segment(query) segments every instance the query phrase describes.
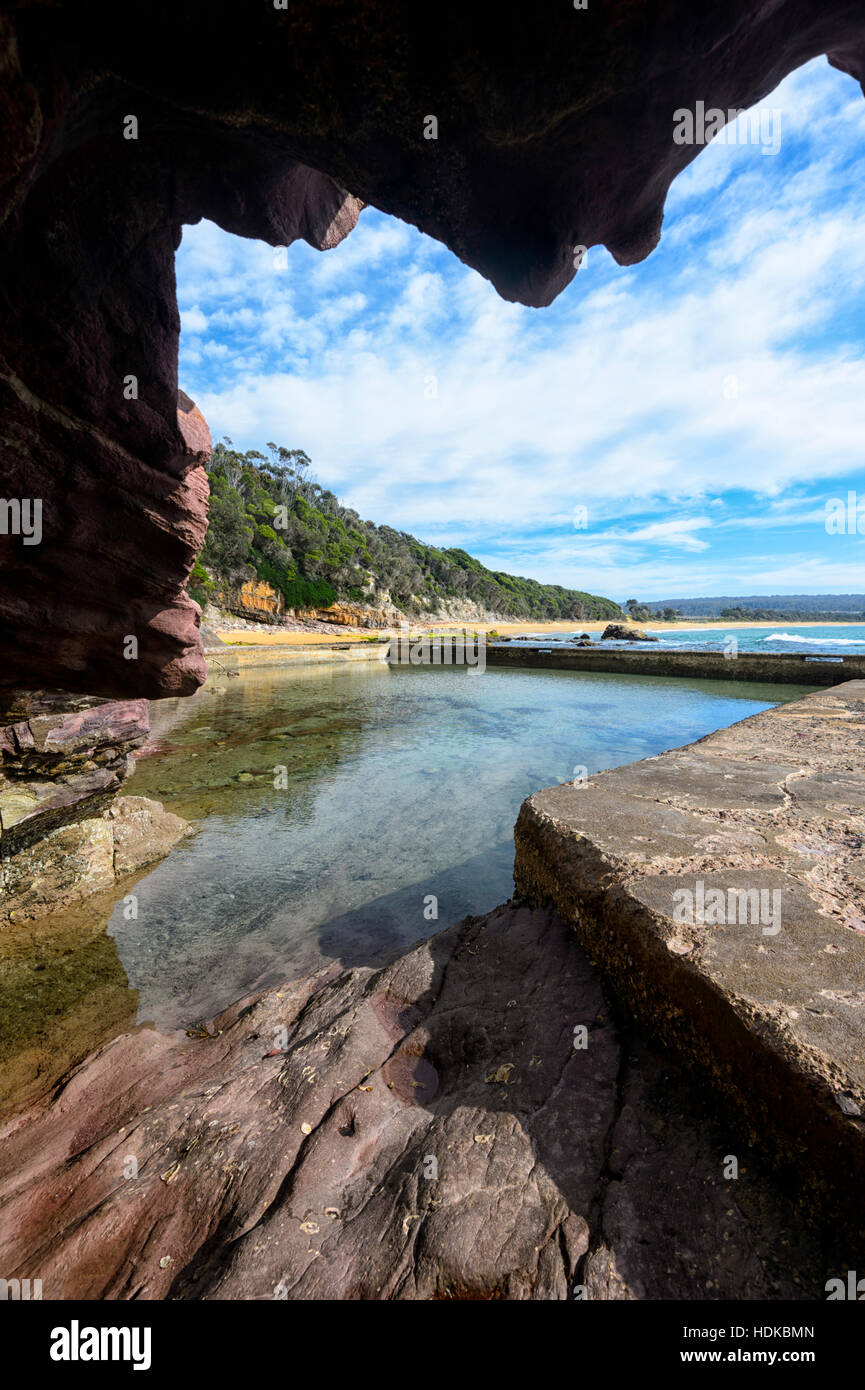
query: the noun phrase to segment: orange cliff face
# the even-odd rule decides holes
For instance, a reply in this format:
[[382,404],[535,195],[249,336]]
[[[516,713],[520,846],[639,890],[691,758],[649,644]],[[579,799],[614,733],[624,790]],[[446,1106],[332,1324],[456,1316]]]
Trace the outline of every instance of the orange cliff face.
[[215,596],[215,600],[218,605],[249,619],[267,622],[275,620],[282,616],[284,609],[283,597],[267,581],[255,580],[248,580],[238,589],[224,590]]
[[213,596],[214,603],[226,612],[248,620],[265,623],[279,623],[284,617],[298,623],[330,624],[336,627],[382,629],[391,626],[403,616],[394,608],[375,608],[359,604],[337,602],[327,607],[308,607],[286,608],[283,596],[266,581],[249,579],[239,587],[222,589]]
[[283,611],[284,605],[282,595],[273,589],[271,585],[264,581],[249,581],[241,587],[240,600],[242,606],[261,614],[266,617],[278,617]]

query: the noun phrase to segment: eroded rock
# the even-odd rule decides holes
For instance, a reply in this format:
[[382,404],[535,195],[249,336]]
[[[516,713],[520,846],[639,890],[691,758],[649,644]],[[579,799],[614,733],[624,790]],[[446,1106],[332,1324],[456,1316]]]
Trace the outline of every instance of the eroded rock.
[[[657,245],[669,183],[703,148],[674,141],[675,112],[697,105],[726,111],[754,106],[791,70],[820,54],[860,81],[865,63],[865,17],[851,0],[761,0],[744,10],[740,0],[711,4],[554,6],[540,18],[531,8],[483,3],[443,10],[432,27],[411,6],[296,0],[285,8],[228,4],[156,9],[130,38],[123,7],[57,0],[23,0],[0,16],[4,140],[0,158],[0,406],[4,420],[0,497],[42,501],[42,543],[28,546],[18,534],[0,535],[1,683],[60,687],[120,697],[189,694],[205,677],[196,608],[183,589],[206,525],[206,429],[177,386],[178,317],[173,258],[185,224],[209,218],[228,231],[283,247],[300,237],[319,249],[333,248],[352,228],[365,202],[398,216],[440,239],[512,301],[546,305],[574,278],[586,248],[603,243],[620,263],[638,262]],[[128,636],[138,639],[139,660],[124,659]]]
[[[806,1222],[690,1086],[637,1039],[619,1032],[598,980],[567,927],[548,913],[508,907],[450,928],[382,970],[328,968],[226,1011],[212,1023],[166,1037],[146,1028],[117,1038],[69,1074],[52,1103],[47,1098],[0,1130],[0,1265],[8,1276],[33,1274],[35,1255],[47,1298],[525,1299],[608,1298],[821,1296],[825,1260]],[[725,1181],[722,1165],[732,1146],[743,1158],[739,1180]]]
[[659,638],[638,627],[619,623],[609,623],[601,634],[601,640],[614,640],[634,642],[658,642]]
[[36,918],[95,893],[167,852],[191,827],[155,802],[115,796],[134,768],[133,752],[144,745],[150,731],[147,700],[103,701],[66,692],[13,692],[6,698],[4,718],[13,721],[0,727],[0,923]]

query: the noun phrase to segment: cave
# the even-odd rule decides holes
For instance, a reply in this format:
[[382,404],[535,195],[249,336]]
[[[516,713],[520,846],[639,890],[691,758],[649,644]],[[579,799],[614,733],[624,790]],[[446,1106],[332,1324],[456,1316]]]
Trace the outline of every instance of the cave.
[[[691,3],[554,6],[540,19],[515,6],[444,7],[426,24],[395,4],[309,2],[288,7],[188,4],[135,17],[109,4],[16,4],[1,16],[4,87],[2,397],[5,432],[0,495],[43,499],[43,543],[27,548],[19,535],[1,535],[2,688],[67,690],[105,698],[189,694],[206,675],[195,608],[183,588],[205,530],[207,430],[190,401],[177,399],[178,327],[173,261],[183,225],[206,217],[228,231],[285,247],[299,237],[324,250],[348,235],[365,203],[416,224],[489,279],[503,297],[536,307],[549,304],[577,274],[575,248],[604,244],[623,265],[641,261],[657,245],[668,185],[702,148],[673,142],[673,112],[696,102],[724,110],[752,107],[790,71],[820,54],[861,81],[865,62],[865,20],[855,0],[720,3],[704,9]],[[124,659],[124,640],[138,638],[138,660]]]
[[[178,388],[179,318],[173,266],[183,227],[207,219],[230,233],[285,248],[299,239],[324,252],[350,235],[365,206],[405,220],[442,243],[508,300],[542,310],[564,291],[577,295],[584,250],[603,245],[621,266],[640,263],[659,245],[667,189],[703,147],[674,138],[676,111],[739,111],[759,103],[790,73],[819,55],[860,83],[865,82],[865,15],[860,0],[675,0],[503,7],[486,1],[419,12],[384,0],[297,0],[293,4],[186,3],[137,11],[103,3],[21,0],[0,12],[5,138],[2,149],[0,405],[4,422],[0,512],[0,841],[5,893],[14,897],[35,864],[50,879],[63,855],[87,853],[93,889],[111,885],[113,855],[132,872],[148,861],[134,839],[145,809],[114,801],[148,732],[146,701],[194,694],[208,677],[197,606],[185,589],[207,525],[210,430],[194,401]],[[144,1287],[128,1272],[105,1284],[85,1235],[74,1249],[85,1271],[75,1293],[84,1297],[219,1297],[223,1283],[245,1296],[253,1275],[208,1249],[181,1273]],[[162,1102],[177,1043],[154,1038],[143,1065],[128,1037],[115,1050],[109,1105],[119,1115],[142,1064]],[[530,1297],[530,1293],[467,1279],[456,1265],[442,1289],[417,1280],[423,1298]],[[345,991],[377,1046],[396,1029],[390,993],[359,999]],[[561,1212],[542,1261],[585,1250],[590,1237]],[[386,1087],[426,1086],[422,1062],[395,1066],[379,1045]],[[521,915],[511,933],[529,979],[539,923]],[[423,962],[413,958],[404,1012],[429,1009]],[[225,1219],[234,1240],[262,1215],[253,1207],[226,1215],[213,1197],[214,1229]],[[151,818],[146,834],[164,850],[184,833],[171,817]],[[464,925],[442,953],[446,965],[481,946]],[[257,1041],[278,1017],[268,999],[248,1009]],[[40,1136],[56,1163],[66,1161],[63,1134],[49,1117]],[[233,1047],[249,1021],[238,1006],[219,1021]],[[541,1281],[547,1297],[570,1297],[558,1266]],[[197,1059],[188,1084],[210,1085],[209,1067]],[[319,999],[299,986],[291,998],[299,1013]],[[591,977],[570,981],[598,1009]],[[566,948],[555,938],[556,966],[567,972]],[[512,931],[496,917],[489,936]],[[353,1133],[347,1107],[338,1134]],[[613,1086],[617,1059],[603,1058]],[[547,980],[551,1011],[562,1002]],[[532,1171],[524,1147],[514,1159]]]

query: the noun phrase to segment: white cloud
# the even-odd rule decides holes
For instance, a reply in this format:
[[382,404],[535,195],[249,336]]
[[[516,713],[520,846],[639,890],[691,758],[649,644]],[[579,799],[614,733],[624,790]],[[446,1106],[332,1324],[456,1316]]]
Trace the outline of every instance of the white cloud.
[[[787,526],[809,527],[816,539],[823,507],[807,496],[858,468],[865,431],[865,359],[860,342],[865,302],[865,246],[855,157],[865,132],[865,106],[852,83],[823,64],[811,64],[763,103],[783,109],[782,153],[766,159],[757,146],[710,145],[672,187],[662,247],[644,265],[623,270],[595,247],[575,282],[551,310],[532,310],[502,301],[487,283],[406,224],[367,212],[345,244],[323,255],[291,247],[285,271],[275,272],[271,248],[232,238],[205,224],[186,234],[179,263],[183,326],[196,342],[182,352],[189,388],[214,429],[247,448],[269,438],[307,449],[321,479],[361,513],[419,534],[499,557],[497,565],[580,587],[639,592],[730,590],[733,576],[755,589],[761,561],[745,554],[742,537]],[[814,560],[814,584],[862,586],[844,560]],[[570,537],[570,517],[577,504],[589,508],[589,533]],[[785,566],[768,564],[765,582],[780,585]],[[729,515],[724,498],[741,495]]]
[[183,331],[193,334],[202,334],[207,330],[208,324],[208,320],[206,315],[202,311],[198,305],[194,305],[184,312],[183,321]]

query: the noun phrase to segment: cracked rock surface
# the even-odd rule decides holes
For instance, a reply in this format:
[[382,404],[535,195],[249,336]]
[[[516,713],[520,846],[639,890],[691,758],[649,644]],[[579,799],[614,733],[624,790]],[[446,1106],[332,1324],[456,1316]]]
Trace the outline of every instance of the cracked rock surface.
[[[0,1131],[0,1265],[10,1277],[40,1274],[47,1298],[476,1299],[770,1298],[821,1298],[828,1258],[783,1192],[709,1108],[691,1082],[617,1025],[601,986],[569,928],[548,911],[507,906],[449,928],[380,971],[326,969],[233,1007],[194,1036],[141,1029],[121,1035],[69,1074],[57,1088]],[[739,1178],[723,1177],[729,1155],[738,1155]]]

